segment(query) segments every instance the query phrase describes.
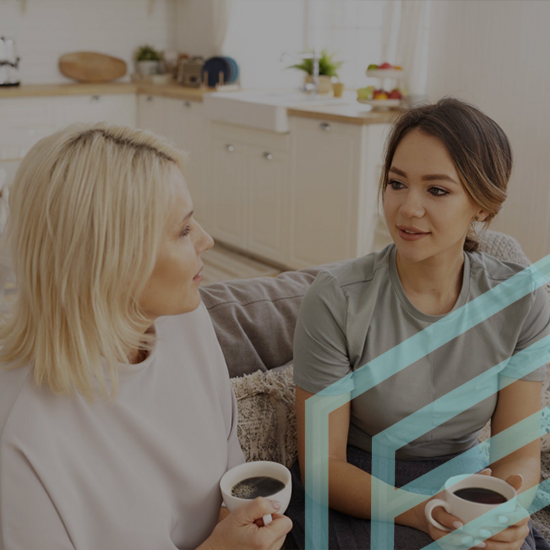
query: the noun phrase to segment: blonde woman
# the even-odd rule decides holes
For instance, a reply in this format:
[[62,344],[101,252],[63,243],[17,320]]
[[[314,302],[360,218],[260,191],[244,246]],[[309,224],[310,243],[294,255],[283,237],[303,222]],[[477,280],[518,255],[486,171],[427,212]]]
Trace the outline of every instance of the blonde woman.
[[23,160],[11,192],[9,230],[19,293],[11,315],[0,325],[0,545],[1,550],[68,550],[279,549],[292,522],[279,514],[267,528],[258,518],[277,510],[277,503],[261,498],[230,514],[220,514],[219,479],[226,470],[244,461],[236,434],[237,412],[224,359],[198,289],[202,276],[201,254],[214,245],[211,237],[194,221],[192,201],[182,174],[183,163],[179,151],[149,132],[103,125],[70,128],[40,141]]

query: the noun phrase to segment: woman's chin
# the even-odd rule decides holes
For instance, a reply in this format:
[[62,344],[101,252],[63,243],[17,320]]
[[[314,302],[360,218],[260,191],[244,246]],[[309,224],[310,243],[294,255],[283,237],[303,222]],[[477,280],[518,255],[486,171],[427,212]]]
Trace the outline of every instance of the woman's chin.
[[407,244],[409,243],[405,243],[402,245],[396,244],[396,246],[400,259],[411,263],[415,263],[420,262],[428,258],[431,255],[424,250],[415,249]]

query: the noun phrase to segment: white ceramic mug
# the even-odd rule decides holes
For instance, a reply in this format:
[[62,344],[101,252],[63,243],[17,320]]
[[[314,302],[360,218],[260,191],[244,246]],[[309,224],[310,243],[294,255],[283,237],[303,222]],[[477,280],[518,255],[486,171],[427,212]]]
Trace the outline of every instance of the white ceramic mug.
[[[432,513],[435,508],[439,506],[443,507],[448,513],[460,519],[463,523],[467,523],[479,517],[489,511],[499,506],[503,506],[502,510],[505,512],[513,512],[516,506],[515,501],[511,502],[509,501],[518,495],[516,490],[505,481],[495,477],[479,474],[473,474],[471,475],[461,475],[452,477],[447,480],[444,486],[444,499],[434,499],[429,501],[425,509],[425,513],[428,520],[437,528],[444,531],[451,531],[448,528],[442,525],[433,518]],[[465,488],[482,488],[491,490],[499,493],[507,499],[507,502],[501,505],[497,504],[490,504],[478,503],[463,499],[455,494],[456,491]]]
[[[283,514],[286,510],[289,504],[292,490],[291,475],[289,470],[284,466],[276,462],[264,461],[255,461],[241,464],[226,472],[222,477],[220,481],[220,488],[224,502],[230,512],[239,507],[250,502],[250,499],[239,498],[232,495],[231,491],[234,486],[247,478],[263,476],[268,476],[278,480],[284,484],[284,488],[270,496],[265,497],[280,502],[281,506],[277,513]],[[272,520],[271,514],[263,516],[264,525],[266,526],[270,524]]]

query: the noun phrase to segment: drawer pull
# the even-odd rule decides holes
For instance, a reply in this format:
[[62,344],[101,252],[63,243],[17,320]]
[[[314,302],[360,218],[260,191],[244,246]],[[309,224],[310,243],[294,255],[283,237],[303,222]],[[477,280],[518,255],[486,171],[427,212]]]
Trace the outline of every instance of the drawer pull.
[[152,102],[154,99],[154,97],[150,95],[149,94],[146,98],[147,103],[148,102]]
[[101,96],[99,95],[92,95],[90,99],[90,102],[93,103],[97,103],[101,101]]
[[234,151],[234,146],[230,144],[226,145],[226,150],[231,153],[232,152]]
[[330,132],[332,128],[331,129],[331,125],[328,123],[324,122],[320,124],[320,128],[325,131],[328,132]]
[[272,153],[268,152],[265,152],[263,156],[264,156],[265,159],[269,161],[272,160],[273,160],[274,157]]
[[192,103],[189,101],[185,101],[184,104],[185,107],[190,108],[192,107]]

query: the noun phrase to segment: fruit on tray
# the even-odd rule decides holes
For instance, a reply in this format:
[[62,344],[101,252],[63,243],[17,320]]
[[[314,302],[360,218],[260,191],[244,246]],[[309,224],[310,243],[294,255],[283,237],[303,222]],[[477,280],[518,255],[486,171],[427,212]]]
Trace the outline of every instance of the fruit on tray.
[[375,88],[374,86],[369,86],[367,87],[358,89],[357,92],[357,99],[360,100],[371,100],[373,99],[373,95]]
[[377,70],[379,68],[378,65],[374,64],[370,64],[367,68],[368,71],[375,70]]
[[390,63],[386,62],[385,62],[378,66],[378,69],[393,69],[394,67]]
[[373,99],[376,100],[385,100],[389,99],[388,93],[385,91],[381,89],[377,90],[376,89],[373,93]]
[[403,97],[401,92],[398,88],[394,88],[389,94],[389,99],[399,99],[399,101]]
[[403,70],[401,66],[396,65],[392,68],[394,68],[394,70]]

